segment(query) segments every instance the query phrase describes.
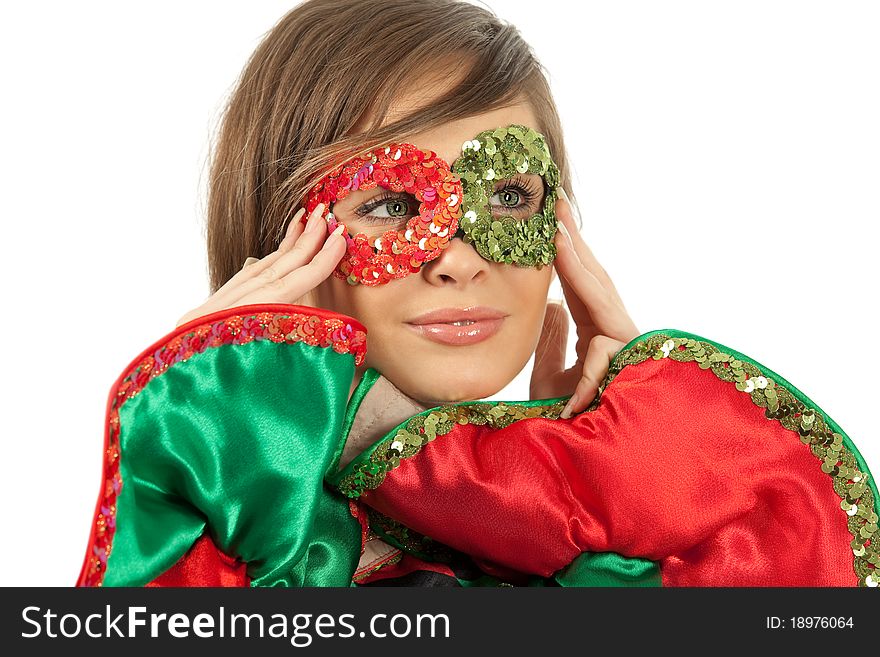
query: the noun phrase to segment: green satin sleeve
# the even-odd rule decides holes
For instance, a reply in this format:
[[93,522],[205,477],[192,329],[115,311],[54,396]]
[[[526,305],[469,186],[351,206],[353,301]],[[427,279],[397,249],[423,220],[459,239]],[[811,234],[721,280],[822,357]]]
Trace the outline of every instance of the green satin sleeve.
[[[119,408],[119,477],[122,484],[116,499],[115,530],[102,584],[112,586],[143,586],[173,566],[203,533],[208,533],[217,549],[246,563],[251,586],[349,586],[360,553],[362,529],[349,510],[348,500],[324,484],[324,476],[341,451],[342,426],[355,366],[354,354],[305,343],[256,339],[240,344],[234,341],[211,347],[169,366],[161,375],[154,377]],[[225,321],[234,316],[213,314],[210,322]],[[317,310],[288,304],[284,309]]]
[[590,586],[611,587],[662,587],[661,573],[659,564],[650,560],[625,556],[611,552],[591,553],[593,552],[583,552],[566,567],[555,573],[553,578],[558,585],[569,587],[586,587]]

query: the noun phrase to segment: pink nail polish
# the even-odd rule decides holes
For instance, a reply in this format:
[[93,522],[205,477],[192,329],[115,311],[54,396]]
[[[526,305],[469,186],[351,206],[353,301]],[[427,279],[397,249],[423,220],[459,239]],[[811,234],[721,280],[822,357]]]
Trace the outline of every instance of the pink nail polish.
[[339,224],[334,230],[326,239],[324,243],[321,248],[322,250],[326,249],[333,243],[335,243],[334,237],[341,234],[345,228],[344,224]]

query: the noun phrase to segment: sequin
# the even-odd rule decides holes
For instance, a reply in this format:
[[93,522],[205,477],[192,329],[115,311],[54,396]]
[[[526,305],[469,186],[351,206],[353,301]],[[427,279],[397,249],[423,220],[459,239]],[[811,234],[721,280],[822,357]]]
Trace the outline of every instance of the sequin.
[[449,563],[452,559],[453,554],[452,550],[443,544],[413,530],[370,507],[366,507],[370,529],[377,535],[391,545],[423,559],[431,561]]
[[[350,191],[378,187],[410,193],[420,202],[419,215],[408,220],[406,230],[387,230],[382,236],[369,238],[363,232],[352,236],[344,231],[346,254],[334,271],[334,276],[351,284],[380,285],[410,274],[437,257],[453,238],[458,237],[473,245],[481,256],[490,261],[539,268],[552,262],[557,254],[554,239],[557,228],[555,209],[559,172],[551,157],[543,135],[525,126],[512,125],[482,132],[462,145],[462,154],[451,167],[433,152],[407,143],[391,144],[357,156],[336,167],[313,186],[306,198],[304,222],[320,201],[325,204],[324,217],[330,232],[340,224],[331,209],[333,203],[344,198]],[[496,221],[488,204],[496,181],[512,177],[516,173],[533,173],[542,176],[546,189],[541,212],[524,220],[506,214]]]
[[349,498],[358,498],[365,490],[377,488],[384,480],[386,474],[398,466],[400,459],[408,459],[416,454],[428,443],[450,432],[455,425],[463,424],[487,425],[497,429],[503,428],[519,420],[537,417],[558,419],[567,401],[563,399],[552,404],[527,407],[516,404],[486,402],[445,405],[424,414],[413,417],[393,435],[388,437],[375,447],[368,459],[354,465],[351,471],[339,480],[337,489]]
[[[473,141],[485,143],[483,149],[463,148],[461,156],[454,161],[451,168],[462,179],[464,194],[462,209],[468,220],[461,223],[460,228],[464,241],[472,243],[480,255],[488,260],[527,267],[539,267],[552,263],[556,256],[554,238],[557,228],[555,209],[559,172],[552,158],[543,135],[525,126],[515,124],[480,133]],[[495,181],[511,178],[518,173],[539,174],[544,180],[546,192],[541,213],[526,219],[517,219],[508,215],[499,220],[492,212],[489,201],[494,194]]]
[[184,334],[177,334],[130,369],[111,393],[113,397],[109,407],[107,424],[108,428],[103,473],[105,485],[94,521],[91,554],[82,586],[102,586],[107,559],[111,553],[115,529],[116,501],[123,485],[119,469],[119,411],[125,402],[139,394],[146,384],[169,369],[171,365],[213,348],[229,344],[245,344],[252,341],[267,340],[278,343],[303,342],[312,346],[331,347],[338,353],[352,353],[356,365],[363,364],[366,352],[366,333],[338,318],[324,318],[315,315],[262,312],[258,313],[234,315],[215,321],[193,326]]
[[667,358],[674,347],[674,343],[670,340],[660,346],[660,352],[662,353],[662,357],[659,353],[655,355],[655,359]]
[[844,445],[843,435],[831,429],[829,423],[817,409],[809,408],[783,385],[762,374],[755,364],[741,361],[708,342],[656,333],[635,343],[615,355],[593,401],[585,411],[592,411],[599,405],[603,391],[624,367],[643,362],[649,358],[656,360],[667,358],[681,362],[697,362],[702,369],[709,369],[720,379],[734,384],[737,390],[749,395],[752,402],[764,409],[766,417],[795,432],[821,463],[820,469],[832,478],[833,489],[842,499],[840,507],[847,515],[848,530],[854,539],[850,545],[854,555],[854,569],[861,585],[876,586],[880,575],[874,575],[875,569],[880,563],[880,543],[873,491],[866,485],[867,473],[860,471],[854,453]]
[[344,230],[342,234],[347,244],[346,253],[334,271],[334,276],[351,284],[380,285],[417,271],[422,264],[438,257],[458,228],[463,194],[460,180],[450,171],[449,166],[432,151],[420,149],[412,144],[401,143],[384,146],[351,159],[335,168],[315,185],[307,196],[305,222],[318,203],[325,203],[324,216],[330,233],[339,225],[331,209],[333,203],[346,197],[350,191],[357,189],[372,189],[380,186],[390,190],[412,194],[420,203],[419,214],[409,220],[405,231],[389,230],[376,239],[359,232],[352,237]]

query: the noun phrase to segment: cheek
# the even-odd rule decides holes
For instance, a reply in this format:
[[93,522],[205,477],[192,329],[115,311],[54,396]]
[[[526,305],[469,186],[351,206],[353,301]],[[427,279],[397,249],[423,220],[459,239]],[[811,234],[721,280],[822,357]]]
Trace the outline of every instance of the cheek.
[[552,266],[544,266],[539,270],[535,268],[521,268],[510,265],[505,277],[509,287],[517,300],[517,310],[525,323],[532,323],[536,320],[542,323],[545,310],[549,288],[552,281],[553,270]]
[[[407,394],[417,399],[451,401],[481,398],[496,392],[509,383],[528,361],[537,343],[544,317],[547,295],[552,278],[552,266],[537,269],[491,263],[493,272],[478,300],[511,312],[513,320],[499,337],[485,342],[482,347],[460,352],[424,342],[403,325],[409,313],[415,314],[434,306],[435,289],[421,284],[418,274],[375,287],[353,286],[335,277],[325,280],[318,288],[318,305],[357,318],[367,329],[367,351],[365,365],[376,369]],[[442,372],[451,368],[457,375],[448,381],[431,376],[425,376],[425,372]]]
[[351,316],[354,316],[351,310],[350,301],[349,297],[345,288],[348,284],[332,275],[317,286],[314,291],[316,305],[322,308]]
[[[345,281],[332,276],[325,280],[316,288],[318,302],[321,307],[348,315],[358,320],[369,330],[373,327],[377,328],[383,318],[387,318],[387,312],[383,312],[383,308],[393,307],[395,294],[393,290],[389,290],[389,285],[382,285],[369,288],[361,285],[351,285]],[[392,285],[398,281],[392,281]]]

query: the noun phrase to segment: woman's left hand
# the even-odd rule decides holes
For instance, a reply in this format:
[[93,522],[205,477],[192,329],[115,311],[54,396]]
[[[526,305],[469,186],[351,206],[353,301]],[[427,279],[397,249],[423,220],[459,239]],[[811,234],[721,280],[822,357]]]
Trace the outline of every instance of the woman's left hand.
[[535,354],[535,362],[530,383],[530,399],[544,399],[573,394],[560,416],[566,418],[582,411],[593,401],[606,374],[613,356],[630,341],[641,334],[630,317],[612,281],[581,236],[574,219],[572,207],[562,188],[555,207],[560,226],[554,241],[558,252],[554,265],[559,275],[564,295],[577,331],[577,362],[571,367],[565,368],[568,332],[568,316],[563,305],[557,302],[548,302],[542,332]]

